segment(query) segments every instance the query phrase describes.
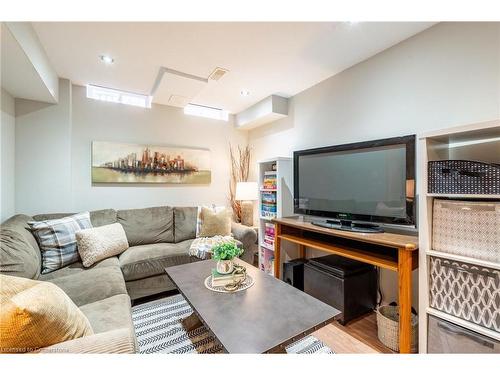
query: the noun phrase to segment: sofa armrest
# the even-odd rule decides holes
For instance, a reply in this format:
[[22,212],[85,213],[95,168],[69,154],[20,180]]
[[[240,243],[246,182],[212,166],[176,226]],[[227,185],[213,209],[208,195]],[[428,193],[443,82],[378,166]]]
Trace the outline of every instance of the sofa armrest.
[[82,337],[80,338],[63,342],[40,349],[40,353],[63,353],[80,354],[84,353],[93,354],[133,354],[137,352],[137,345],[134,333],[131,329],[123,328]]
[[236,222],[232,222],[232,233],[234,238],[242,243],[243,245],[244,252],[241,258],[248,263],[253,264],[253,256],[257,249],[257,244],[256,246],[257,238],[257,234],[254,228],[246,226]]

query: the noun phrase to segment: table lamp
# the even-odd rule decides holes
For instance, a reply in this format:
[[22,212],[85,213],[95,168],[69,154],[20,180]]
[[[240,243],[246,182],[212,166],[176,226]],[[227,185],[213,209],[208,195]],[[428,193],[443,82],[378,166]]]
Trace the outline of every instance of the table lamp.
[[240,201],[241,207],[241,224],[249,226],[253,226],[253,201],[258,200],[258,186],[256,182],[238,182],[236,187],[235,200]]

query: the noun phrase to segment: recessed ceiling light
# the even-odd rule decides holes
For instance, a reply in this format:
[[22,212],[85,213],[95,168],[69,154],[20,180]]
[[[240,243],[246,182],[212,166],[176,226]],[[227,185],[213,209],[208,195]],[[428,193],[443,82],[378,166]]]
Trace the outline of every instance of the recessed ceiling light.
[[241,90],[240,93],[241,96],[249,96],[250,94],[251,93],[247,90]]
[[114,63],[114,59],[110,56],[106,55],[100,55],[99,57],[101,61],[108,65],[110,65]]

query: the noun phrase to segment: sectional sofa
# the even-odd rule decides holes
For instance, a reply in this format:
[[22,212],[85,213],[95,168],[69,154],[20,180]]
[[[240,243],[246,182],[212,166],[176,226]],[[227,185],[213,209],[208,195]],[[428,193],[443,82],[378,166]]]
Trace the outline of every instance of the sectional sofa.
[[[107,209],[90,212],[91,223],[95,227],[118,222],[123,226],[130,246],[127,250],[118,256],[105,259],[88,268],[84,268],[80,262],[75,263],[47,274],[41,274],[41,254],[37,242],[28,228],[27,222],[60,218],[71,214],[42,214],[31,217],[26,215],[16,215],[2,223],[0,233],[0,273],[16,276],[52,282],[61,288],[66,293],[88,318],[95,334],[55,345],[40,351],[83,353],[134,353],[137,349],[135,335],[131,317],[131,301],[144,297],[175,289],[172,283],[164,272],[165,267],[199,260],[188,255],[189,247],[196,235],[197,207],[169,207],[165,206],[140,209],[120,210]],[[254,229],[233,222],[232,227],[232,234],[244,250],[242,258],[251,264],[257,236]]]

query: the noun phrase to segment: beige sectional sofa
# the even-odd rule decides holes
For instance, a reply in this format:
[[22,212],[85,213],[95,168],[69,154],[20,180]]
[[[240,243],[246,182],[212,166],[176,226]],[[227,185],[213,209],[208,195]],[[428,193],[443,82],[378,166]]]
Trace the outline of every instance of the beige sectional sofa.
[[[41,274],[41,254],[38,245],[27,224],[30,220],[43,220],[60,218],[71,214],[42,214],[31,217],[26,215],[16,215],[2,223],[0,233],[0,273],[52,282],[61,288],[66,293],[88,318],[94,331],[94,335],[58,344],[41,350],[59,352],[120,352],[132,353],[137,350],[134,330],[131,317],[131,301],[144,297],[175,289],[173,285],[164,272],[165,267],[199,260],[189,256],[188,249],[196,235],[197,207],[169,207],[165,206],[141,209],[121,210],[109,209],[89,212],[93,227],[119,222],[123,227],[131,247],[118,256],[105,259],[88,268],[84,268],[80,262],[75,263],[47,274]],[[257,235],[252,228],[233,223],[232,230],[234,237],[245,250],[241,258],[252,263]]]

